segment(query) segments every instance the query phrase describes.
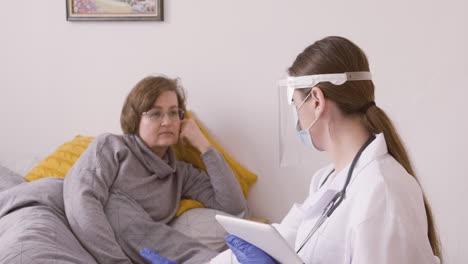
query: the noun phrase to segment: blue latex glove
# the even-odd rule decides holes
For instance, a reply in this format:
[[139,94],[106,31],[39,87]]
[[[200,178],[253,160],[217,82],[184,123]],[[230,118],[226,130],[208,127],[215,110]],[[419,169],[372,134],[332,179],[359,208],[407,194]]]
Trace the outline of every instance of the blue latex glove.
[[140,251],[140,255],[150,262],[152,264],[176,264],[178,263],[169,260],[161,256],[155,252],[147,248],[144,248],[144,249]]
[[225,237],[225,241],[236,257],[238,261],[242,264],[280,264],[276,261],[266,253],[262,250],[253,245],[234,235],[229,235]]

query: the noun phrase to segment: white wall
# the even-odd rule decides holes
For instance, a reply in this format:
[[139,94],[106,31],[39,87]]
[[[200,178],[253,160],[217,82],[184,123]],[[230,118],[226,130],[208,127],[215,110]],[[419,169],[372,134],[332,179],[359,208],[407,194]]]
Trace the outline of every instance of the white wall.
[[328,35],[340,35],[350,38],[364,49],[369,57],[377,89],[376,101],[394,120],[407,144],[423,186],[434,211],[449,263],[465,263],[468,259],[468,209],[468,181],[466,172],[468,141],[467,109],[468,45],[468,4],[464,1],[406,1],[400,0],[381,2],[368,0],[342,1],[273,1],[165,0],[165,22],[66,22],[65,17],[65,1],[3,1],[0,19],[0,147],[0,160],[39,154],[44,155],[77,134],[94,135],[107,131],[120,133],[119,116],[124,97],[138,80],[152,72],[181,77],[188,93],[189,107],[194,110],[214,137],[236,158],[259,175],[259,180],[252,190],[249,201],[255,215],[278,222],[293,203],[304,199],[312,172],[324,164],[326,157],[318,156],[310,168],[278,169],[278,145],[276,80],[282,77],[298,53],[314,41]]

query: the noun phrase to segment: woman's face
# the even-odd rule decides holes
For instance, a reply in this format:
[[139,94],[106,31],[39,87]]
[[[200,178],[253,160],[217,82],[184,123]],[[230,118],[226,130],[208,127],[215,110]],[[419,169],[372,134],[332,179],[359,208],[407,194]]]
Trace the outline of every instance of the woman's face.
[[139,126],[139,135],[146,145],[153,150],[156,154],[160,154],[164,155],[169,146],[177,143],[180,131],[180,120],[178,116],[178,102],[176,93],[172,91],[165,91],[156,99],[152,108],[142,115]]

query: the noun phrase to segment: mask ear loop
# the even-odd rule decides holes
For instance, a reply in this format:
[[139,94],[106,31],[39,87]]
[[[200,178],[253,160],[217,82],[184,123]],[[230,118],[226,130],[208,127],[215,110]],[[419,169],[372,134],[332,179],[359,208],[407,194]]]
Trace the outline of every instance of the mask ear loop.
[[318,120],[318,118],[316,118],[307,128],[306,130],[308,131]]
[[[301,107],[302,107],[309,97],[311,97],[311,95],[312,91],[308,93],[308,94],[297,109],[297,113],[299,116],[299,112],[298,112]],[[318,120],[318,118],[317,118],[307,127],[308,128],[304,130],[308,131]],[[298,122],[299,124],[299,120],[298,118]]]
[[[299,107],[296,108],[297,120],[296,128],[299,132],[301,130],[299,124],[299,111],[300,109],[308,99],[310,96],[311,98],[311,92],[309,92],[307,96],[304,99],[299,106]],[[317,120],[317,119],[313,121],[311,125],[310,124],[306,130],[309,130],[312,126]]]
[[301,103],[297,109],[298,112],[299,110],[304,104],[311,95],[311,92],[309,92],[307,96],[305,98]]

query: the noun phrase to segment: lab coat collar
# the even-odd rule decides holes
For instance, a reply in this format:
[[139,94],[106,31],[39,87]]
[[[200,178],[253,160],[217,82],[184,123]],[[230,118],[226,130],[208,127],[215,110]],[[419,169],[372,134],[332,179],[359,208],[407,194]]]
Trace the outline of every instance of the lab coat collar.
[[[371,162],[388,153],[388,150],[384,135],[385,134],[381,133],[376,135],[376,137],[362,153],[356,164],[350,181],[350,185],[363,168]],[[332,178],[330,183],[323,185],[324,189],[333,190],[337,192],[341,191],[346,181],[350,165],[349,163],[345,168]],[[332,170],[329,170],[324,173],[328,174]],[[330,168],[334,168],[331,165]]]

